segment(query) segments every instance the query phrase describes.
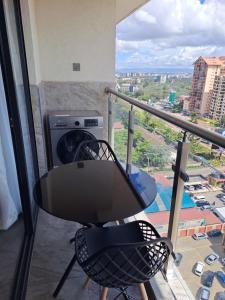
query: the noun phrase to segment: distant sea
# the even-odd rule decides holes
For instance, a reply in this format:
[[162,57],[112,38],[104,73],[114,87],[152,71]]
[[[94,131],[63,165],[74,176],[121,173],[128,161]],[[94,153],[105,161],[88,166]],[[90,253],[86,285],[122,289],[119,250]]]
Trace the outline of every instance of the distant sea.
[[169,73],[169,74],[176,73],[191,73],[193,72],[193,68],[191,67],[149,67],[147,68],[117,68],[116,71],[118,73],[138,72],[145,73],[164,73],[162,74]]

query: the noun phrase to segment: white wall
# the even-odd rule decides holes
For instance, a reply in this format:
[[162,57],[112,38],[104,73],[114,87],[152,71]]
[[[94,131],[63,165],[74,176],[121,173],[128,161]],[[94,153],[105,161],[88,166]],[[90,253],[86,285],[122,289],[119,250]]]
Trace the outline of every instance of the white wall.
[[27,60],[28,69],[30,84],[39,84],[40,80],[41,80],[40,73],[39,54],[39,50],[37,37],[36,24],[35,10],[34,1],[36,0],[20,0],[21,6],[23,25],[25,41]]
[[[114,81],[115,67],[115,23],[116,5],[115,0],[62,0],[35,0],[36,19],[39,47],[41,81],[87,81],[110,82]],[[72,63],[80,63],[81,67],[81,72],[76,72],[72,71]]]

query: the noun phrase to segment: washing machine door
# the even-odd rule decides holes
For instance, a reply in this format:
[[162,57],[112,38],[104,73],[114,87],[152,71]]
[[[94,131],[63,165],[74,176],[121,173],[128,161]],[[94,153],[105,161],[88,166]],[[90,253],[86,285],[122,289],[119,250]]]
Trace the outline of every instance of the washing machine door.
[[73,130],[66,133],[62,136],[58,142],[57,147],[57,154],[61,162],[64,164],[70,163],[74,161],[75,154],[78,146],[80,143],[86,140],[96,140],[96,138],[90,133],[84,130]]

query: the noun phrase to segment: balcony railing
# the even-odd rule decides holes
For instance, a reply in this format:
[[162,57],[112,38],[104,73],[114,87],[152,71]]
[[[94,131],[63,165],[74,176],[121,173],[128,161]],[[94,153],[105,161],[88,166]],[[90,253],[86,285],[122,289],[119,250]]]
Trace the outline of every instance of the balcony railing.
[[[106,88],[105,92],[109,94],[109,133],[108,131],[109,140],[113,147],[113,106],[118,100],[123,103],[127,112],[126,115],[128,117],[127,122],[127,133],[125,138],[127,139],[123,151],[127,152],[123,159],[127,174],[131,172],[133,156],[132,155],[135,146],[134,139],[135,130],[139,126],[141,126],[135,116],[135,109],[139,111],[144,111],[147,115],[156,117],[168,123],[168,127],[173,126],[178,128],[178,141],[167,141],[168,147],[173,147],[173,151],[175,151],[176,155],[175,163],[172,163],[172,170],[174,171],[172,192],[168,228],[166,234],[171,240],[176,252],[178,229],[182,227],[179,219],[184,191],[184,184],[188,185],[189,177],[186,170],[187,168],[188,159],[191,159],[199,163],[199,168],[201,164],[218,174],[225,175],[214,166],[213,166],[203,157],[192,152],[191,144],[189,139],[200,139],[211,143],[221,149],[225,149],[225,139],[222,135],[210,130],[208,130],[198,125],[161,110],[157,109],[142,102],[120,93],[110,88]],[[142,134],[147,134],[148,128],[143,124],[142,124],[147,131],[142,130]],[[147,164],[144,168],[149,171],[149,159],[147,159]],[[161,133],[154,129],[152,133],[158,135],[163,133]],[[210,147],[206,145],[204,149],[209,149]]]

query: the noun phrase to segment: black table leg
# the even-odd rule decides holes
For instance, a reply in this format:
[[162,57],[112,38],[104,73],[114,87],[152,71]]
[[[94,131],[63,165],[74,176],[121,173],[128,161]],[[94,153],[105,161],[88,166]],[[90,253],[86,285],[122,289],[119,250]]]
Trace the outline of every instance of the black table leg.
[[59,282],[53,294],[53,296],[55,299],[63,286],[66,280],[74,265],[77,259],[76,253],[75,253],[66,270]]

